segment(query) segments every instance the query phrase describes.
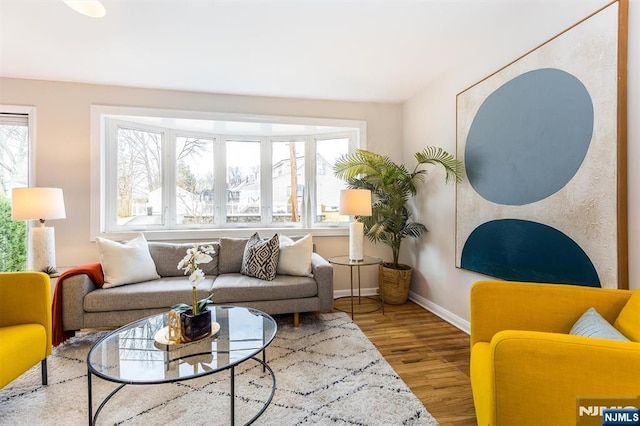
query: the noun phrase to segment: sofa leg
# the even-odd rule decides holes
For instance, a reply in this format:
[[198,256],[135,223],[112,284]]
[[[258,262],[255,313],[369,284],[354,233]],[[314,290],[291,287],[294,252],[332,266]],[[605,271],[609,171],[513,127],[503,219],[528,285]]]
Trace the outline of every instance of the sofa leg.
[[294,327],[299,327],[299,314],[300,313],[296,312],[292,315],[294,315],[293,320]]
[[41,361],[42,385],[46,385],[48,384],[47,365],[46,358]]

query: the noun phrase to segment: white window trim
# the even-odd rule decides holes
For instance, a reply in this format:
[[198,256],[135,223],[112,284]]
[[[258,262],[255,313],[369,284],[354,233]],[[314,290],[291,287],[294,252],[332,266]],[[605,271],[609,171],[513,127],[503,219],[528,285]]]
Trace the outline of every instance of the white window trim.
[[35,175],[36,153],[36,107],[32,106],[24,106],[0,104],[0,111],[9,114],[24,114],[27,116],[28,128],[28,144],[29,142],[28,151],[28,186],[35,186]]
[[[36,186],[35,177],[36,153],[36,106],[24,106],[0,104],[0,111],[9,114],[22,114],[26,115],[28,130],[28,135],[27,186]],[[26,249],[28,258],[31,249],[31,239],[27,237],[27,242]],[[27,223],[27,236],[31,231],[31,229],[34,225],[34,221],[30,220]]]
[[[142,116],[231,121],[241,121],[261,123],[275,123],[343,127],[351,127],[359,130],[359,142],[352,142],[351,149],[359,148],[366,149],[366,122],[359,120],[277,116],[160,109],[150,108],[98,105],[92,105],[90,113],[90,151],[91,155],[90,198],[90,238],[92,242],[97,237],[104,237],[114,239],[127,239],[139,232],[143,232],[150,240],[205,240],[223,236],[236,237],[248,236],[257,231],[266,235],[278,233],[297,235],[310,233],[315,236],[343,236],[348,235],[347,225],[341,226],[336,224],[320,227],[311,223],[303,223],[301,227],[279,227],[255,228],[223,227],[203,229],[173,229],[106,232],[105,214],[106,206],[106,177],[104,172],[106,168],[105,135],[101,132],[107,115]],[[307,164],[310,168],[306,176],[311,176],[315,171],[315,164]],[[306,143],[307,149],[315,149],[315,144]],[[303,210],[314,204],[303,202]],[[312,191],[306,191],[305,198],[310,197]],[[305,186],[310,184],[305,176]],[[314,135],[316,139],[322,139],[322,136]],[[216,175],[216,179],[225,177]],[[218,210],[221,204],[216,203]],[[216,155],[224,154],[216,151]],[[224,174],[224,169],[219,172]]]

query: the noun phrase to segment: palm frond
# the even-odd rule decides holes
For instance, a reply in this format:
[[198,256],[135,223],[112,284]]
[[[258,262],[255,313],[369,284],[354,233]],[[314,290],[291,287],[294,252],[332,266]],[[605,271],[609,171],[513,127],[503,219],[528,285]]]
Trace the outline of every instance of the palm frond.
[[333,167],[335,176],[344,180],[353,179],[360,175],[373,176],[379,175],[379,171],[388,160],[386,157],[364,150],[355,150],[352,154],[344,155],[337,159]]
[[416,153],[415,157],[419,165],[422,164],[439,164],[443,166],[446,173],[445,180],[448,184],[453,178],[457,182],[461,182],[464,175],[464,167],[462,162],[439,147],[430,146],[426,148],[421,152]]
[[415,222],[408,222],[405,227],[404,230],[407,235],[411,237],[415,238],[419,237],[422,233],[427,232],[427,229],[423,224]]

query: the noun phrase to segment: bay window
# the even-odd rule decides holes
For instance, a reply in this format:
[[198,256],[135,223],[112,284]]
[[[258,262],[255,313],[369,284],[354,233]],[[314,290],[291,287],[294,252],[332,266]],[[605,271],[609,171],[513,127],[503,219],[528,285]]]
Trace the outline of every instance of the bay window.
[[170,233],[177,238],[183,237],[180,231],[207,231],[255,228],[296,228],[308,230],[343,227],[348,219],[338,214],[339,191],[346,186],[333,175],[333,163],[340,157],[364,145],[364,123],[358,121],[212,114],[109,107],[92,107],[94,120],[93,149],[97,154],[93,190],[99,192],[92,209],[92,236],[137,231]]

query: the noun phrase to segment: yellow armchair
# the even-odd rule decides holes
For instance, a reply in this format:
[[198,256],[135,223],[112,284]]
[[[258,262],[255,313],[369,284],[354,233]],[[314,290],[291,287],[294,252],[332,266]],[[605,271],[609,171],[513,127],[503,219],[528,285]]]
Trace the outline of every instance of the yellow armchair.
[[47,385],[47,377],[46,358],[52,352],[51,301],[50,279],[48,275],[40,272],[9,272],[0,274],[0,389],[35,365],[40,361],[42,372],[42,384]]
[[[576,423],[578,397],[599,396],[640,396],[640,343],[635,341],[627,342],[572,335],[568,334],[574,324],[588,308],[593,307],[612,325],[634,292],[625,290],[592,288],[582,286],[492,281],[480,281],[473,285],[471,291],[471,381],[478,425],[567,425]],[[627,324],[640,330],[640,318],[626,309]]]

